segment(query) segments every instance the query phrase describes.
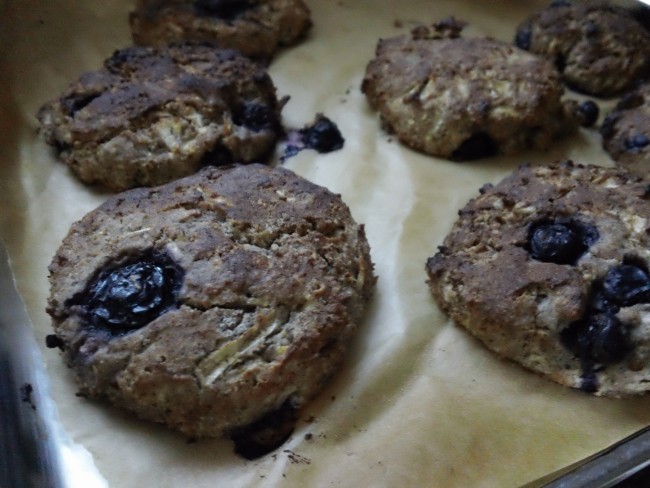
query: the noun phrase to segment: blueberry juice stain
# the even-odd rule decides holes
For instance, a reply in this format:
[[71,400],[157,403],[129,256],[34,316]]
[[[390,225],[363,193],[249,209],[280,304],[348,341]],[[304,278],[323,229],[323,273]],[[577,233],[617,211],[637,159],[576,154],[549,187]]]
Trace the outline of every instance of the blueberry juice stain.
[[333,121],[322,114],[317,114],[313,122],[305,126],[301,129],[295,129],[287,131],[287,136],[281,158],[281,163],[290,157],[305,149],[312,149],[322,154],[332,152],[341,149],[344,145],[345,141],[338,127]]

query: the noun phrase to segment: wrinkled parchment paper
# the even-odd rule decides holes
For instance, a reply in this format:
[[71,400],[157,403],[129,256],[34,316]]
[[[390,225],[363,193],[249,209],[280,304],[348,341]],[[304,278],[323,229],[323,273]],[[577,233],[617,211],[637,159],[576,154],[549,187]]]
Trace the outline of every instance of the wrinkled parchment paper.
[[[544,2],[456,0],[311,0],[314,27],[305,43],[281,53],[269,68],[281,95],[291,95],[283,113],[286,127],[301,127],[321,111],[336,122],[347,140],[342,150],[324,155],[306,150],[284,163],[297,173],[342,195],[358,221],[365,223],[379,280],[374,301],[353,342],[346,366],[321,395],[304,411],[291,439],[273,454],[252,462],[235,456],[227,440],[189,442],[181,436],[103,404],[75,397],[76,389],[56,350],[41,349],[49,373],[51,394],[65,435],[70,486],[136,488],[239,486],[358,486],[515,487],[588,455],[643,427],[650,421],[650,398],[615,400],[594,397],[558,386],[493,356],[441,314],[426,288],[424,265],[449,230],[459,209],[485,182],[496,182],[522,162],[544,163],[567,156],[581,162],[611,165],[594,130],[585,130],[547,151],[459,164],[424,156],[404,147],[382,130],[359,89],[366,63],[373,54],[377,38],[401,34],[419,22],[431,22],[452,14],[471,23],[465,34],[493,36],[510,42],[518,22]],[[26,303],[39,345],[51,329],[44,310],[48,294],[47,265],[71,223],[105,200],[108,194],[84,187],[56,158],[37,133],[36,111],[42,103],[54,97],[84,71],[98,68],[104,58],[130,42],[127,19],[131,3],[83,0],[0,0],[1,99],[0,131],[0,235],[10,251],[20,291]]]

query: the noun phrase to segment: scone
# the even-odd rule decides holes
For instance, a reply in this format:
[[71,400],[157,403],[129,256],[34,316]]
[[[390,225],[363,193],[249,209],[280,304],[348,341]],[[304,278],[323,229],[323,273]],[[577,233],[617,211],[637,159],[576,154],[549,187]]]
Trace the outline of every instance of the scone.
[[302,0],[138,0],[135,9],[130,15],[130,22],[134,44],[143,45],[158,45],[185,40],[215,43],[222,47],[236,49],[246,56],[267,59],[271,58],[280,47],[295,44],[304,37],[312,25],[309,10]]
[[606,116],[600,128],[604,148],[618,164],[637,176],[646,178],[650,177],[650,83],[646,83],[625,95],[619,102],[613,111]]
[[57,99],[44,105],[38,115],[46,141],[57,148],[60,156],[84,183],[102,185],[114,192],[138,186],[154,186],[194,173],[202,166],[265,161],[272,152],[281,129],[280,118],[282,103],[277,100],[275,86],[264,69],[232,50],[219,50],[207,45],[180,44],[162,48],[131,47],[117,51],[106,61],[100,70],[84,74]]
[[551,2],[547,8],[531,16],[518,27],[514,43],[519,47],[544,56],[553,61],[570,87],[588,94],[605,97],[612,96],[632,87],[640,78],[646,76],[650,69],[650,35],[628,11],[601,1],[581,0],[572,1],[558,0]]
[[146,419],[161,423],[192,437],[217,436],[235,431],[279,410],[299,409],[321,389],[342,362],[348,342],[362,318],[375,281],[363,226],[356,224],[340,197],[284,169],[254,164],[222,168],[205,168],[195,175],[155,188],[138,188],[116,195],[73,225],[50,265],[51,294],[47,306],[55,329],[47,345],[60,347],[83,396],[105,399]]
[[621,169],[576,165],[569,162],[538,167],[523,166],[495,186],[487,185],[459,213],[459,218],[437,253],[426,264],[431,291],[441,309],[498,355],[516,362],[561,384],[599,395],[615,397],[643,393],[650,390],[650,210],[650,193],[648,184]]
[[[431,155],[454,160],[469,160],[501,154],[513,154],[528,148],[547,148],[555,139],[573,132],[580,123],[594,123],[593,114],[586,114],[575,101],[562,102],[564,89],[556,69],[547,61],[508,44],[489,38],[463,38],[459,36],[463,25],[451,18],[429,27],[418,27],[408,35],[378,41],[375,57],[367,66],[362,88],[371,106],[378,111],[385,129],[396,134],[400,142]],[[586,107],[592,111],[598,107],[590,101]]]

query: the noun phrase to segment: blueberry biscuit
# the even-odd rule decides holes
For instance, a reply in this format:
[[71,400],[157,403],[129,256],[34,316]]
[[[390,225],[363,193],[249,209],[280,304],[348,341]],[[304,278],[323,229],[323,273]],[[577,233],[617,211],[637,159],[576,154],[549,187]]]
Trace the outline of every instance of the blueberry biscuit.
[[163,48],[131,47],[115,52],[100,70],[84,74],[64,92],[60,98],[44,105],[38,114],[46,141],[58,148],[60,156],[84,183],[103,185],[115,192],[137,186],[153,186],[193,173],[203,165],[254,161],[261,162],[272,154],[280,129],[280,114],[282,103],[277,100],[274,85],[265,70],[234,51],[216,49],[204,45],[182,44]]
[[[516,153],[527,148],[546,148],[557,138],[575,131],[579,124],[594,123],[574,101],[561,101],[564,89],[557,72],[551,63],[505,43],[489,38],[462,38],[459,33],[464,25],[452,19],[446,19],[430,28],[418,27],[408,35],[379,41],[374,59],[368,64],[362,88],[371,106],[379,112],[383,126],[397,136],[404,144],[429,154],[454,160],[468,160],[495,155]],[[595,104],[588,102],[593,110]]]
[[148,420],[163,423],[191,437],[218,436],[250,424],[279,409],[297,409],[314,396],[342,362],[347,343],[362,318],[375,281],[363,226],[356,224],[340,197],[282,168],[253,164],[222,168],[204,168],[199,173],[156,188],[139,188],[118,194],[74,224],[49,266],[51,290],[48,305],[55,333],[48,340],[48,345],[61,347],[83,396],[103,398]]
[[294,44],[304,37],[311,26],[310,11],[302,0],[138,0],[135,10],[130,14],[130,22],[134,43],[141,45],[158,45],[185,40],[215,43],[222,47],[236,49],[248,57],[270,59],[280,46],[286,46]]
[[487,185],[459,213],[459,218],[436,255],[428,260],[426,266],[431,290],[441,309],[499,356],[510,359],[561,384],[599,395],[616,397],[650,391],[650,202],[649,184],[620,169],[577,165],[568,162],[543,167],[523,166],[495,186]]
[[631,87],[641,77],[647,75],[650,68],[650,35],[627,10],[599,1],[578,1],[555,0],[545,9],[533,15],[518,27],[515,40],[517,46],[553,60],[568,85],[582,92],[603,97],[615,95]]
[[650,84],[645,83],[624,96],[619,102],[616,107],[604,120],[600,130],[603,141],[603,146],[617,163],[635,175],[647,178],[650,174]]

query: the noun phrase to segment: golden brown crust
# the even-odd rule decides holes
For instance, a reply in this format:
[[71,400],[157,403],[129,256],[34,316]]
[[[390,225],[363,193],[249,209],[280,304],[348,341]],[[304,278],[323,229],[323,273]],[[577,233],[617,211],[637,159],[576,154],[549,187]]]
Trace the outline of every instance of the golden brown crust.
[[[85,395],[104,398],[147,419],[160,422],[191,436],[215,436],[251,422],[287,403],[298,408],[314,396],[342,362],[348,340],[361,320],[375,281],[363,227],[356,224],[340,197],[283,169],[249,164],[228,169],[207,168],[196,175],[153,189],[137,189],[117,195],[73,225],[50,267],[51,294],[48,305],[55,332],[64,345],[64,355]],[[126,332],[91,323],[87,296],[90,284],[103,271],[154,253],[168,256],[183,273],[176,304],[144,326]]]

